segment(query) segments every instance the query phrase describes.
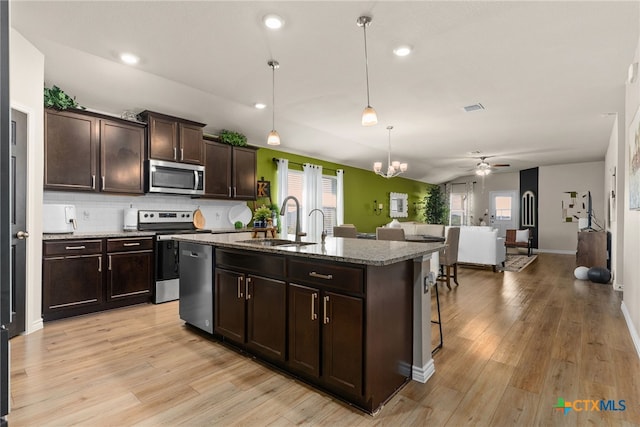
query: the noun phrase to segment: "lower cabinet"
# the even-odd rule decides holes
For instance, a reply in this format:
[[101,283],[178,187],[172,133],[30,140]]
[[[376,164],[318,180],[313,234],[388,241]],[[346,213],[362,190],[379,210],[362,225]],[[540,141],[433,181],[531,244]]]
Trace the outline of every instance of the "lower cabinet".
[[234,271],[223,268],[216,268],[215,274],[214,311],[214,332],[272,360],[284,362],[286,354],[286,283],[281,280],[259,276],[244,272]]
[[143,238],[99,239],[47,241],[43,242],[43,251],[42,314],[45,321],[63,318],[148,301],[152,289],[153,273],[153,237]]
[[356,396],[362,395],[363,377],[363,303],[362,299],[295,284],[289,284],[289,366],[300,374],[317,379],[329,388]]

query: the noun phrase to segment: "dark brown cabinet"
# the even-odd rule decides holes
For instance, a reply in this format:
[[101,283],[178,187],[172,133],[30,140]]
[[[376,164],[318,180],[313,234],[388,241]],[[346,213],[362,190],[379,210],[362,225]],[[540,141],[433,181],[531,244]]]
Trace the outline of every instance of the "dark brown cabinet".
[[98,310],[104,301],[103,290],[103,263],[102,240],[70,240],[61,242],[44,242],[43,249],[43,290],[42,295],[43,317],[45,321]]
[[300,374],[318,379],[321,383],[335,391],[359,397],[363,391],[363,362],[362,358],[363,340],[363,303],[362,299],[295,284],[289,284],[289,366]]
[[[250,350],[274,361],[284,362],[286,355],[286,283],[276,277],[284,274],[284,262],[282,258],[218,250],[215,255],[220,266],[215,269],[214,316],[214,332],[244,346]],[[275,276],[271,278],[253,274],[252,270],[268,263]]]
[[224,144],[205,138],[204,143],[205,187],[205,197],[224,199],[249,200],[255,200],[257,195],[256,178],[256,149],[251,147],[237,147]]
[[65,190],[97,191],[96,180],[98,173],[98,165],[97,160],[99,149],[98,124],[99,120],[95,117],[75,112],[46,109],[44,121],[45,126],[44,151],[44,185],[45,189]]
[[150,111],[144,111],[139,115],[148,123],[149,133],[149,157],[153,159],[195,164],[202,164],[203,136],[203,128],[205,124],[195,122]]
[[59,111],[47,109],[45,113],[45,158],[44,189],[139,194],[143,194],[143,170],[145,131],[145,125],[85,112],[69,111]]
[[607,231],[580,231],[578,234],[578,240],[576,256],[576,265],[579,266],[609,268],[609,263],[608,242]]
[[151,293],[153,277],[153,237],[141,238],[106,239],[47,241],[43,242],[43,291],[42,312],[45,321],[83,314],[148,301]]
[[120,239],[107,239],[107,265],[106,296],[108,302],[125,299],[138,300],[142,298],[141,302],[148,299],[151,293],[153,277],[154,260],[153,249],[153,238],[147,238],[137,239],[124,238]]

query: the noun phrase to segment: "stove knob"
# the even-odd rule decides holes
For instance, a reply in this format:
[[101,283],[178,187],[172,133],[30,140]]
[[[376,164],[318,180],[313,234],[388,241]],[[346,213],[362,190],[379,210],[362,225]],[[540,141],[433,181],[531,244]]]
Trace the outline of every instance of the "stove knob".
[[151,215],[150,213],[150,217],[153,218],[154,216],[153,212]]
[[148,214],[144,214],[144,216],[146,219],[149,215]]
[[186,214],[187,219],[190,215],[191,214]]

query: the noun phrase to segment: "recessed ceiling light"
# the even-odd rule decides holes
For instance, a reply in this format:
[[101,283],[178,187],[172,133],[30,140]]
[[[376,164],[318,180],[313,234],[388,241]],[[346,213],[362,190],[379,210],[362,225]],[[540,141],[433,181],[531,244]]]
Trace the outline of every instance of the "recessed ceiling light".
[[266,108],[266,104],[262,103],[255,103],[254,106],[256,109],[264,109]]
[[410,46],[406,45],[401,45],[403,46],[399,46],[393,50],[393,52],[396,56],[403,57],[408,55],[411,53],[412,49]]
[[139,61],[139,57],[133,54],[129,53],[122,53],[120,56],[121,61],[129,65],[134,65],[138,63]]
[[274,14],[267,14],[263,19],[264,25],[271,29],[277,29],[281,28],[284,24],[284,20],[279,16]]

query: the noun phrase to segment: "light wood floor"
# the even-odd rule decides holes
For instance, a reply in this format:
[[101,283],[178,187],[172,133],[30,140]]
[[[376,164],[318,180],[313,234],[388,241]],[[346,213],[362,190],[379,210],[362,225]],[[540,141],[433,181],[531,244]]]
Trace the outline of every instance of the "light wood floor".
[[[500,426],[601,425],[623,426],[640,425],[640,365],[620,309],[621,296],[609,286],[573,280],[574,256],[543,254],[521,273],[494,273],[488,270],[460,268],[459,286],[450,291],[440,284],[445,347],[434,356],[436,372],[426,385],[410,381],[374,418],[364,414],[287,376],[191,331],[178,319],[178,304],[145,305],[48,323],[42,331],[11,340],[11,412],[8,417],[11,426],[78,425],[96,426],[155,425],[370,425],[401,426],[416,425],[443,426],[482,425]],[[627,410],[615,412],[572,411],[565,416],[553,408],[558,399],[625,400]]]

